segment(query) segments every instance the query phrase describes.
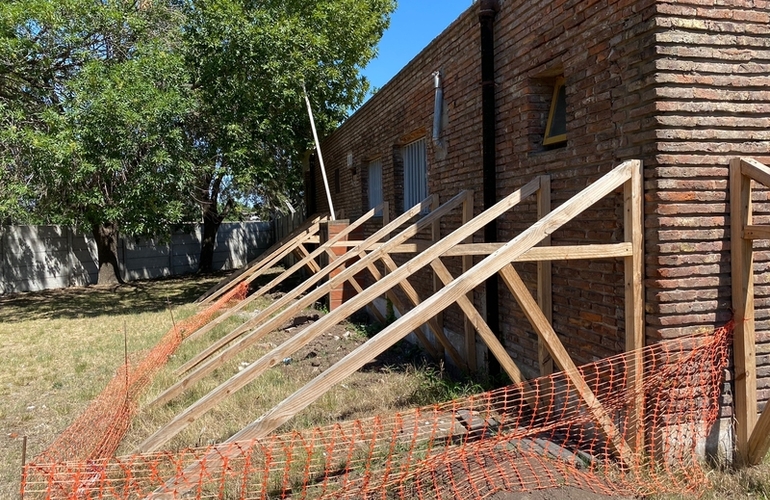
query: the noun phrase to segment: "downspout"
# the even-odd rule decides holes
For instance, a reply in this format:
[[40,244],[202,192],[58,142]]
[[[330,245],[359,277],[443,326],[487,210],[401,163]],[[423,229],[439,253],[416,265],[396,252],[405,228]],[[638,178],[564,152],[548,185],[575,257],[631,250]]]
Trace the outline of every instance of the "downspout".
[[[496,137],[495,63],[494,23],[496,15],[499,10],[499,2],[495,0],[481,0],[479,13],[480,29],[481,62],[482,118],[482,159],[483,181],[483,207],[485,211],[490,208],[497,202]],[[486,281],[486,320],[490,328],[502,343],[499,318],[499,285],[496,273]],[[493,243],[498,241],[497,223],[494,219],[484,229],[484,241]],[[493,376],[501,373],[500,366],[496,358],[490,356],[488,362],[489,374]]]
[[434,103],[434,114],[432,138],[434,145],[438,148],[443,148],[443,144],[441,140],[443,103],[443,93],[441,72],[439,71],[433,72],[435,94]]

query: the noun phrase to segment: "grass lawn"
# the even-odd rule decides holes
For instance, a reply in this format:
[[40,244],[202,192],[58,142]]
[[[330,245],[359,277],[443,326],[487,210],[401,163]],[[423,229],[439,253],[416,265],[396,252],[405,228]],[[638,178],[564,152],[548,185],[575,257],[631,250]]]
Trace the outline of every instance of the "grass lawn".
[[[18,497],[23,437],[28,437],[27,461],[45,449],[86,407],[112,377],[125,358],[125,343],[135,356],[152,347],[172,327],[172,316],[177,321],[198,311],[192,302],[220,278],[199,276],[134,283],[116,288],[92,287],[0,296],[0,345],[3,353],[0,368],[0,499]],[[448,382],[439,368],[426,363],[415,349],[404,342],[334,388],[287,423],[282,430],[322,425],[446,400],[482,390],[478,385]],[[335,327],[298,351],[287,364],[271,369],[254,382],[220,404],[164,445],[165,451],[220,442],[254,420],[367,339],[365,326],[348,323]],[[258,300],[198,340],[183,343],[140,400],[140,411],[117,454],[130,454],[136,446],[180,412],[249,363],[296,333],[298,326],[289,325],[259,341],[171,402],[153,408],[147,404],[178,379],[173,370],[269,303],[267,298]],[[713,487],[703,498],[716,500],[725,498],[742,499],[770,498],[770,466],[764,465],[735,473],[713,470],[709,474]],[[309,310],[298,313],[303,316],[323,315],[323,311]],[[657,496],[661,500],[675,500],[677,496]]]
[[[131,355],[151,348],[172,327],[172,318],[177,321],[199,310],[191,303],[220,278],[202,278],[197,276],[135,283],[111,288],[92,287],[0,296],[0,342],[3,362],[0,367],[0,498],[15,498],[19,487],[23,437],[27,435],[27,462],[35,458],[79,415],[114,375],[117,368],[125,361],[125,342]],[[299,428],[366,416],[398,408],[406,408],[452,398],[477,387],[446,382],[439,370],[426,365],[414,349],[404,344],[377,363],[373,363],[331,391],[287,424],[287,428]],[[365,330],[355,324],[341,324],[297,352],[290,364],[273,369],[204,415],[163,447],[171,450],[221,441],[255,419],[367,339]],[[219,337],[244,322],[246,316],[265,306],[267,301],[260,299],[198,340],[184,343],[140,400],[140,411],[117,454],[130,454],[134,447],[188,406],[235,373],[244,362],[251,362],[294,334],[296,327],[274,332],[169,403],[155,408],[146,405],[178,379],[173,370]],[[302,314],[323,314],[316,311],[306,311]]]

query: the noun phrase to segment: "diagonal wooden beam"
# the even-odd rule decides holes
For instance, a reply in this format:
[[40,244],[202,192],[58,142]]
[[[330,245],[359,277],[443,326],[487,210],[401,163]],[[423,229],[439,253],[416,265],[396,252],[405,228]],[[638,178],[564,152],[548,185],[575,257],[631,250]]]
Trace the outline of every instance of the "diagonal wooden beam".
[[[434,360],[438,360],[442,359],[441,354],[437,351],[435,347],[427,338],[420,328],[416,328],[413,332],[423,346]],[[395,310],[401,315],[407,312],[407,310],[398,295],[389,290],[385,294],[388,300],[390,300]],[[382,275],[374,264],[369,266],[369,270],[375,281],[379,281],[382,279]],[[372,307],[373,312],[380,316],[379,311],[376,307]],[[386,324],[386,321],[380,320],[381,324]]]
[[268,266],[267,263],[272,260],[277,254],[285,252],[278,260],[290,252],[293,246],[296,241],[301,241],[317,232],[319,227],[320,222],[327,219],[327,215],[319,216],[317,215],[304,222],[301,226],[291,233],[274,244],[256,258],[234,273],[224,278],[195,301],[202,304],[209,303],[230,290],[241,282],[260,270]]
[[[468,367],[465,361],[444,334],[443,329],[435,316],[428,319],[426,323],[429,327],[436,338],[441,344],[457,367],[467,371]],[[402,290],[411,303],[415,306],[419,305],[421,301],[418,293],[410,283],[406,277],[398,285]],[[382,257],[382,260],[389,272],[393,272],[399,267],[389,254]]]
[[[253,363],[179,414],[168,424],[140,444],[138,450],[143,452],[154,450],[221,401],[247,384],[266,369],[276,364],[306,344],[327,328],[336,324],[394,286],[402,279],[418,270],[405,267],[375,284],[342,305]],[[462,192],[391,239],[369,254],[363,249],[350,251],[346,255],[362,255],[359,260],[325,283],[297,300],[292,309],[301,309],[313,303],[332,289],[343,283],[387,253],[389,249],[398,245],[431,224],[434,220],[451,212],[470,193]],[[292,317],[295,311],[287,309],[271,317],[268,308],[256,319],[262,323],[256,330],[201,366],[158,396],[151,404],[161,404],[180,394],[187,388]],[[391,232],[390,224],[402,224],[405,220],[398,218],[372,236],[379,236],[379,232]],[[291,294],[292,301],[299,294]],[[289,294],[275,303],[283,301]],[[334,262],[346,260],[341,258]]]
[[[623,163],[544,217],[458,278],[453,281],[353,351],[327,370],[226,441],[227,443],[264,437],[323,395],[332,387],[376,357],[422,323],[438,310],[444,310],[464,295],[507,265],[530,248],[620,186],[630,178],[636,160]],[[156,490],[156,494],[186,491],[196,481],[191,478],[199,473],[203,462],[209,467],[222,463],[224,455],[240,453],[233,449],[215,448],[199,461],[189,466]],[[445,242],[459,243],[468,236],[461,230],[485,220],[485,215],[497,218],[501,202],[449,235],[439,243],[410,261],[426,255],[431,261],[440,256],[444,249],[433,254],[430,250]],[[628,449],[621,446],[623,455],[628,455]],[[534,193],[539,186],[539,180],[530,193]],[[408,268],[402,265],[398,271]]]
[[[184,365],[195,367],[190,373],[160,394],[149,406],[164,404],[172,399],[246,348],[254,344],[293,316],[293,309],[300,309],[308,306],[348,278],[362,269],[368,258],[372,262],[376,261],[376,256],[366,256],[366,250],[378,244],[382,244],[380,240],[421,212],[425,208],[430,207],[430,197],[387,224],[365,240],[359,248],[352,249],[338,259],[330,263],[319,273],[315,274],[269,306],[252,319],[246,322],[215,342]],[[355,272],[344,271],[316,289],[302,296],[306,292],[318,284],[333,270],[347,261],[362,255],[361,260],[355,264]],[[384,244],[390,247],[402,243],[401,238],[405,241],[414,228],[410,228],[400,233],[396,244]],[[217,351],[230,344],[254,327],[252,332],[228,347],[214,358],[210,359]],[[452,207],[448,207],[437,214],[441,216]],[[462,194],[456,198],[462,200]]]
[[507,264],[498,272],[534,328],[539,336],[544,342],[554,360],[561,369],[585,402],[597,423],[603,430],[611,445],[625,463],[629,465],[634,463],[632,449],[628,445],[601,403],[580,374],[576,366],[556,334],[551,325],[511,264]]
[[[521,383],[525,380],[519,368],[510,356],[500,341],[485,321],[483,317],[475,307],[467,295],[459,297],[457,303],[474,329],[478,332],[482,339],[510,378],[515,383]],[[449,284],[454,278],[441,260],[437,259],[430,263],[436,274],[445,286]]]
[[310,253],[301,242],[294,250],[297,255],[301,261],[305,262],[308,269],[311,273],[316,273],[321,271],[321,267],[314,259],[310,257]]

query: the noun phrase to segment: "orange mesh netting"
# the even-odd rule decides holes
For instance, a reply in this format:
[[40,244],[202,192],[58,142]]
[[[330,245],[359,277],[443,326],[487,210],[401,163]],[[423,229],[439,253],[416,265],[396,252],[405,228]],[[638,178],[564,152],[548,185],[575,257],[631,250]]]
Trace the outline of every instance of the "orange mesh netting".
[[139,395],[151,382],[154,376],[164,365],[185,338],[212,320],[215,314],[229,302],[245,298],[249,286],[244,283],[204,310],[178,323],[162,337],[158,344],[138,362],[133,363],[129,362],[120,368],[105,388],[76,420],[44,451],[36,458],[36,462],[56,462],[100,459],[112,456],[125,435],[136,412],[136,402]]
[[[83,462],[27,465],[22,489],[28,498],[182,498],[186,492],[193,498],[263,499],[282,498],[411,498],[481,499],[500,491],[521,491],[570,486],[607,494],[643,495],[666,492],[698,492],[707,482],[697,456],[717,415],[732,328],[730,324],[709,335],[662,342],[646,348],[585,365],[578,370],[586,384],[581,390],[564,372],[438,405],[300,432],[277,434],[256,441],[223,444],[179,452],[158,453]],[[632,375],[635,359],[643,363],[643,380],[636,384]],[[641,425],[634,425],[634,407],[643,413]],[[624,455],[615,451],[625,445],[634,451]],[[589,406],[585,388],[597,397]],[[634,438],[644,445],[634,448]]]

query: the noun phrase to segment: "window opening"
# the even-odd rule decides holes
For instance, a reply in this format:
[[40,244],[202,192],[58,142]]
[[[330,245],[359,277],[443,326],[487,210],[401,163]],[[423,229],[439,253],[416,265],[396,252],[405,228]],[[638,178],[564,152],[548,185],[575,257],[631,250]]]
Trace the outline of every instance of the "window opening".
[[402,148],[403,167],[404,175],[404,209],[405,211],[425,199],[428,195],[427,182],[427,163],[426,140],[423,138],[408,144]]
[[554,88],[543,141],[543,145],[551,145],[563,143],[567,141],[566,128],[566,102],[565,79],[561,77],[556,80]]

